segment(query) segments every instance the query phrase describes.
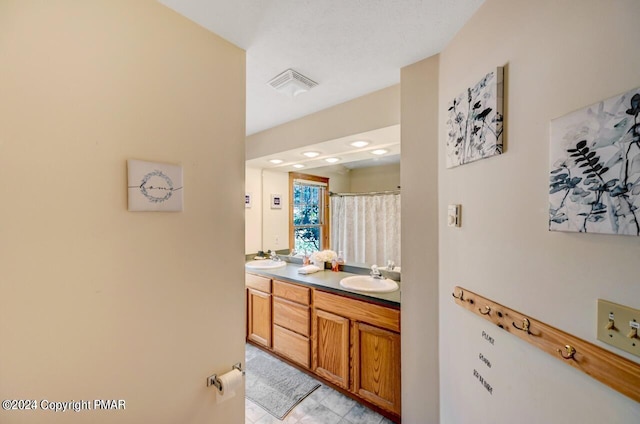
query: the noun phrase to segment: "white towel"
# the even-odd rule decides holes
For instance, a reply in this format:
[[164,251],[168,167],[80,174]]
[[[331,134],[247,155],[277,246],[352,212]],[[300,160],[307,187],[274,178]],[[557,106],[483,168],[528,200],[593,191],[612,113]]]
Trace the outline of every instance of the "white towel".
[[309,266],[304,266],[298,269],[298,273],[303,274],[309,274],[314,273],[320,271],[320,268],[314,265],[307,265]]

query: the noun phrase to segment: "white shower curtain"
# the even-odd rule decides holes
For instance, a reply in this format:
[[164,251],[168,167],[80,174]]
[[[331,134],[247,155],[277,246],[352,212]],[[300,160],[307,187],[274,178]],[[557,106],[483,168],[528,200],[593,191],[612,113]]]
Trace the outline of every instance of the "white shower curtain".
[[400,193],[391,194],[342,195],[332,195],[331,200],[331,246],[337,252],[342,251],[347,263],[376,264],[381,267],[386,266],[388,260],[394,261],[396,266],[400,266]]

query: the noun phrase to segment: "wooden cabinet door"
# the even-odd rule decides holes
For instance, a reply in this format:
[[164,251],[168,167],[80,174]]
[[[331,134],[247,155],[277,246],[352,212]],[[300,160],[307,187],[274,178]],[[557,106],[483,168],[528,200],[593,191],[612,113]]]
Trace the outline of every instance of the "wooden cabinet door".
[[271,295],[248,287],[247,292],[247,338],[252,341],[271,349],[272,335],[272,316]]
[[356,322],[354,333],[354,390],[358,395],[372,403],[392,412],[400,414],[401,393],[400,354],[400,334],[358,322]]
[[350,344],[349,335],[349,330],[350,322],[347,318],[324,311],[316,309],[313,315],[313,327],[312,331],[313,337],[313,371],[320,376],[337,385],[346,389],[349,389],[349,374],[350,370],[349,355]]

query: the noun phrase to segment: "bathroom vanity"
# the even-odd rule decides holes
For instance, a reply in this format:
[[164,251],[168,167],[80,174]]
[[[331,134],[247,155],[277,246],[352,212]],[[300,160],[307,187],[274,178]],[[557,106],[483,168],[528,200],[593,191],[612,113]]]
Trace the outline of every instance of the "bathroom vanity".
[[339,285],[340,280],[354,274],[327,270],[308,275],[298,275],[299,265],[288,263],[286,267],[272,270],[251,270],[246,272],[247,314],[247,340],[285,359],[356,398],[376,407],[396,422],[400,421],[400,399],[401,389],[400,366],[400,291],[389,293],[363,293],[347,290]]

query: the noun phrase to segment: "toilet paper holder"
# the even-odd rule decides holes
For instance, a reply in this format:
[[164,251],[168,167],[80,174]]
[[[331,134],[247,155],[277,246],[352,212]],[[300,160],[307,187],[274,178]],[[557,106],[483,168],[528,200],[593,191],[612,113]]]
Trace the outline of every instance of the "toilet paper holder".
[[[214,374],[208,377],[207,378],[207,387],[214,386],[220,391],[222,391],[222,384],[217,374]],[[242,375],[245,375],[245,371],[244,371],[241,366],[240,362],[233,365],[231,369],[236,369],[242,373]]]

